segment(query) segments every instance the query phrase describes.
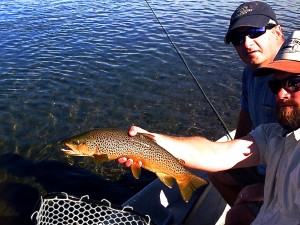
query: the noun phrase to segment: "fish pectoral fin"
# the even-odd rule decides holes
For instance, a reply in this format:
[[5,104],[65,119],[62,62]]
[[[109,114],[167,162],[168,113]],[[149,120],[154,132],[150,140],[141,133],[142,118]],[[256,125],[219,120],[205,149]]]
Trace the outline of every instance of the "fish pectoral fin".
[[140,179],[139,178],[141,174],[141,168],[139,164],[137,163],[139,162],[133,162],[132,166],[131,164],[131,170],[133,175],[136,179]]
[[164,173],[156,173],[156,174],[161,181],[167,186],[171,188],[173,187],[174,182],[175,178],[171,176]]
[[108,162],[109,161],[108,156],[107,154],[103,154],[99,155],[97,154],[92,155],[94,156],[96,162],[100,164],[105,163],[103,162]]

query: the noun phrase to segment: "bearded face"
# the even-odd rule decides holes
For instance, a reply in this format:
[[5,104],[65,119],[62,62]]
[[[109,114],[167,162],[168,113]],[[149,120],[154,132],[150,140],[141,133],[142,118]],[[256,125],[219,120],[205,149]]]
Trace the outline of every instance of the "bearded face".
[[286,100],[284,101],[278,101],[276,107],[276,116],[279,123],[282,126],[289,131],[293,131],[299,128],[300,128],[300,107],[298,103],[292,100]]

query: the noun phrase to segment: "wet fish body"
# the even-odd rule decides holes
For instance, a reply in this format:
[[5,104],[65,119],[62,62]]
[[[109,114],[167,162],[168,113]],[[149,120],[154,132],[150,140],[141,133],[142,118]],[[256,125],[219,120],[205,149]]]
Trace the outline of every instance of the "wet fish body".
[[122,157],[130,158],[134,161],[131,167],[134,177],[138,179],[142,170],[135,162],[140,161],[142,162],[142,167],[155,173],[162,182],[168,186],[172,187],[175,179],[178,185],[181,194],[186,203],[190,199],[193,192],[195,190],[206,183],[206,181],[191,173],[184,168],[181,161],[176,158],[149,138],[140,134],[133,137],[128,136],[128,131],[113,129],[94,129],[64,140],[61,142],[69,148],[61,150],[66,154],[77,156],[88,156],[95,157],[99,162],[104,162]]

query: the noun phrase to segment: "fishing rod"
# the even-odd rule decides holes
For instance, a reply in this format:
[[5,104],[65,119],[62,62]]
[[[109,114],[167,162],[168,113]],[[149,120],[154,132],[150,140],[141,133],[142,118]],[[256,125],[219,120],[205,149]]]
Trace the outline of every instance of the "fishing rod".
[[223,120],[213,105],[204,91],[204,90],[189,67],[186,61],[181,53],[175,44],[167,31],[162,24],[154,11],[148,1],[149,0],[145,0],[145,1],[153,14],[158,22],[174,48],[190,74],[197,85],[202,93],[205,99],[210,106],[214,113],[217,117],[219,121],[225,130],[229,138],[232,140],[232,138],[230,134],[230,132],[227,127]]

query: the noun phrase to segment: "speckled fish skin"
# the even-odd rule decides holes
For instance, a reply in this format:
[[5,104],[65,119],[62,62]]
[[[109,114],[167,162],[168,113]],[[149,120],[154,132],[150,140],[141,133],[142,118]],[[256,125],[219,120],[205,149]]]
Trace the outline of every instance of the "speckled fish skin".
[[135,162],[140,161],[142,162],[142,167],[155,173],[163,183],[172,188],[174,179],[177,181],[183,199],[188,202],[194,190],[207,183],[206,181],[194,175],[185,169],[180,161],[167,151],[154,142],[153,140],[140,134],[133,137],[128,136],[128,131],[113,129],[94,129],[64,140],[61,142],[66,145],[69,149],[62,149],[65,154],[77,156],[91,156],[103,161],[113,160],[122,157],[132,158],[134,162],[131,167],[133,175],[138,179],[140,174],[140,169]]

